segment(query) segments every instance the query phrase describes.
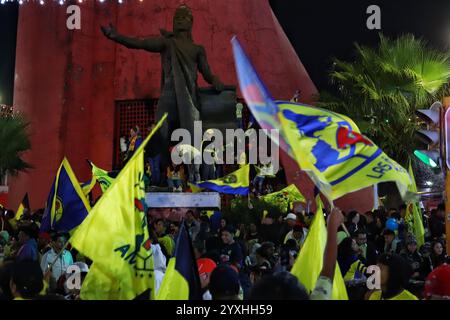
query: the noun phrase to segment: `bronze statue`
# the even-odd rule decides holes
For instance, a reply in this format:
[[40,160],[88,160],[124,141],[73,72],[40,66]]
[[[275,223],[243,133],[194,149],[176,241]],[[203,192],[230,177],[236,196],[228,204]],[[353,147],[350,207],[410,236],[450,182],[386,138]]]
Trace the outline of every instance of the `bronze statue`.
[[157,108],[157,120],[159,120],[166,111],[169,117],[160,130],[159,135],[160,147],[158,151],[163,153],[163,164],[168,164],[168,152],[170,136],[173,130],[180,128],[184,128],[190,131],[192,138],[194,133],[194,121],[200,120],[197,86],[197,72],[200,71],[206,81],[211,84],[218,91],[222,91],[224,86],[218,78],[212,73],[208,64],[204,47],[193,42],[191,33],[193,22],[192,11],[185,5],[181,5],[176,9],[173,20],[173,33],[160,29],[161,36],[142,39],[129,37],[119,34],[113,25],[101,28],[104,35],[110,39],[131,49],[141,49],[151,52],[159,52],[162,60],[162,70],[161,93]]

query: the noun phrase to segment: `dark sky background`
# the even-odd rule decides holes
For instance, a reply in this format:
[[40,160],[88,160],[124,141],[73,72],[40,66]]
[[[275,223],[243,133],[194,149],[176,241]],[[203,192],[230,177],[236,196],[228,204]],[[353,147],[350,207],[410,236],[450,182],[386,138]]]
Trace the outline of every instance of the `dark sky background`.
[[[366,21],[368,17],[366,10],[369,5],[375,4],[381,7],[381,31],[386,35],[394,37],[404,33],[412,33],[427,40],[432,46],[444,50],[450,50],[450,0],[353,0],[349,1],[321,0],[270,0],[271,5],[282,26],[301,60],[316,85],[320,89],[330,89],[327,76],[333,57],[347,60],[352,59],[353,54],[354,42],[375,46],[378,40],[378,31],[366,29]],[[9,3],[0,6],[0,97],[0,103],[13,104],[13,84],[18,5]]]

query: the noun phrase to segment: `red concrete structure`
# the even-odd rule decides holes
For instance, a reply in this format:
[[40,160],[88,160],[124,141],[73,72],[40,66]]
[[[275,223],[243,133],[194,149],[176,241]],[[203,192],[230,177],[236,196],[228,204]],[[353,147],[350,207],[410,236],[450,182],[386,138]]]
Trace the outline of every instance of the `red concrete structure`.
[[[65,155],[68,159],[80,181],[88,179],[90,172],[84,159],[89,158],[101,167],[112,168],[115,102],[119,100],[159,98],[161,67],[159,55],[126,49],[109,41],[101,34],[100,26],[112,22],[120,33],[142,37],[159,35],[159,28],[172,29],[172,19],[175,8],[181,3],[177,0],[159,1],[130,1],[126,3],[86,1],[79,5],[81,9],[81,30],[67,30],[66,25],[66,7],[52,2],[42,6],[36,3],[29,3],[20,8],[18,29],[14,105],[28,116],[32,123],[32,149],[25,158],[36,168],[11,180],[9,205],[14,208],[18,205],[25,191],[29,191],[31,206],[35,208],[43,206],[58,166]],[[194,19],[193,38],[205,47],[210,65],[224,83],[237,85],[230,40],[234,34],[238,37],[273,96],[279,99],[289,99],[297,89],[301,89],[303,102],[312,103],[312,97],[317,91],[271,10],[268,0],[229,0],[225,1],[189,0],[185,2],[192,8]],[[293,161],[282,155],[289,182],[299,183],[301,191],[307,196],[311,196],[313,186]],[[370,192],[356,198],[362,203],[351,203],[350,207],[369,208],[367,196]],[[207,85],[200,76],[200,86]],[[313,32],[304,27],[306,32]]]

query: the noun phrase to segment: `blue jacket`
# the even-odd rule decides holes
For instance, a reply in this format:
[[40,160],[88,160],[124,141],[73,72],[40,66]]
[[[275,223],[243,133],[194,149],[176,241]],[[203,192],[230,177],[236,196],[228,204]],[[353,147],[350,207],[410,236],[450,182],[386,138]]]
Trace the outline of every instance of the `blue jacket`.
[[31,238],[20,248],[16,257],[16,261],[29,260],[38,261],[39,254],[38,253],[38,248],[37,243],[35,239]]

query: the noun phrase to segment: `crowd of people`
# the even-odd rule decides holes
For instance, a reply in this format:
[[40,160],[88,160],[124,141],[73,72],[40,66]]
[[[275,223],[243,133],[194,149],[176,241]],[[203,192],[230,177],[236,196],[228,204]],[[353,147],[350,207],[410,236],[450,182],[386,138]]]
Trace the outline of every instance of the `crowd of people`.
[[[168,262],[174,255],[181,223],[185,223],[191,239],[202,287],[203,299],[329,299],[334,273],[334,265],[338,265],[346,284],[349,299],[421,299],[450,297],[450,267],[445,248],[445,226],[443,205],[423,214],[426,235],[424,244],[420,246],[414,236],[408,232],[405,221],[406,206],[402,205],[398,210],[380,208],[370,212],[361,213],[354,211],[342,213],[336,208],[328,216],[328,241],[324,256],[323,269],[315,290],[309,293],[290,271],[303,247],[314,215],[303,210],[296,210],[283,216],[269,211],[261,221],[256,220],[247,224],[229,220],[218,211],[211,216],[202,211],[188,210],[183,221],[169,221],[148,215],[148,226],[154,252],[155,280],[155,290],[159,290]],[[2,209],[0,240],[0,299],[79,299],[80,288],[71,288],[67,284],[69,266],[76,266],[84,278],[89,271],[91,262],[70,247],[68,234],[38,232],[43,210],[25,212],[18,222],[13,211]],[[381,291],[368,290],[367,279],[371,276],[367,268],[372,265],[379,265],[381,272]],[[398,223],[394,231],[388,222],[393,219]]]

